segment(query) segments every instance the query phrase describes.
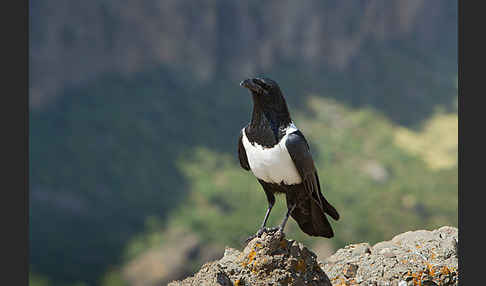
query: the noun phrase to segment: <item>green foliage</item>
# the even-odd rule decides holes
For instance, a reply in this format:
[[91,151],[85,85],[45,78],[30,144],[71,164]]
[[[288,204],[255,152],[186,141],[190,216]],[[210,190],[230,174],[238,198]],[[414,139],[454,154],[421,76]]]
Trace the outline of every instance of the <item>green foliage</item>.
[[[445,224],[457,225],[457,196],[458,184],[457,165],[447,170],[435,171],[428,166],[423,158],[411,154],[395,143],[393,134],[398,127],[379,114],[371,110],[350,111],[335,102],[312,98],[309,103],[314,115],[308,118],[302,117],[299,121],[305,133],[313,143],[313,150],[318,155],[317,166],[321,175],[326,195],[341,210],[342,220],[336,224],[336,233],[341,232],[335,237],[338,246],[364,240],[372,243],[389,238],[396,233],[418,228],[434,228]],[[457,136],[456,138],[456,155],[457,153]]]
[[[55,285],[51,281],[47,276],[31,272],[29,272],[29,283],[28,281],[29,286],[44,286]],[[64,283],[63,286],[89,286],[86,283],[78,281],[79,282]],[[118,285],[122,286],[125,284],[110,284],[119,286]],[[109,286],[111,285],[106,285]]]
[[[133,80],[141,86],[132,86],[116,76],[108,76],[84,88],[66,90],[66,95],[47,110],[30,113],[30,176],[31,184],[30,207],[30,233],[31,261],[45,273],[63,282],[76,278],[92,281],[104,273],[106,266],[117,262],[127,241],[136,233],[143,231],[145,218],[151,216],[164,216],[183,195],[183,180],[171,165],[178,151],[186,145],[188,135],[178,137],[182,142],[165,139],[176,132],[180,125],[174,123],[173,113],[183,113],[183,107],[172,104],[166,82],[157,82],[149,76]],[[60,260],[64,262],[62,272],[57,266]],[[164,75],[162,70],[157,75]]]
[[125,281],[121,275],[120,271],[116,270],[111,270],[106,273],[101,280],[100,284],[98,285],[105,286],[128,286],[129,284]]
[[46,277],[42,275],[30,272],[29,273],[29,286],[49,286],[49,279]]

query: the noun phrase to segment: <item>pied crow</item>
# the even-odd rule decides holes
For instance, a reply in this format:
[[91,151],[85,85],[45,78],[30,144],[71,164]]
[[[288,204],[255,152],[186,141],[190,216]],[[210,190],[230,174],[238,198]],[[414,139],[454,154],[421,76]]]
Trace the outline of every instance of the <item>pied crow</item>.
[[[251,236],[248,240],[265,232],[276,231],[283,231],[289,215],[296,221],[303,232],[311,236],[319,236],[329,238],[333,237],[334,233],[326,215],[330,216],[335,220],[340,219],[337,211],[322,195],[318,176],[307,141],[304,136],[291,119],[286,102],[280,88],[276,82],[268,78],[251,78],[243,81],[239,84],[249,90],[253,99],[253,110],[251,121],[241,130],[238,141],[238,155],[241,167],[252,172],[262,186],[268,201],[268,207],[261,226],[255,235]],[[285,194],[288,211],[278,228],[266,228],[266,223],[275,201],[275,194]]]

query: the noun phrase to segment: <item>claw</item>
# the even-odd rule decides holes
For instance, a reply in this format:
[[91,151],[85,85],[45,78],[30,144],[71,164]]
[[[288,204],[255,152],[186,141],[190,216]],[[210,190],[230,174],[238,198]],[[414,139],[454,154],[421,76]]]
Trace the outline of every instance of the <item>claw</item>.
[[273,233],[281,229],[279,228],[281,227],[275,227],[271,228],[267,228],[265,232],[268,233]]
[[252,235],[245,240],[245,244],[247,244],[253,239],[257,237],[262,237],[260,236],[264,233],[271,233],[282,232],[284,231],[280,228],[282,227],[274,227],[270,228],[261,228],[255,233],[257,234]]
[[261,237],[261,236],[265,230],[264,228],[260,228],[257,232],[256,234],[250,236],[245,240],[245,244],[247,244],[252,240],[257,237]]

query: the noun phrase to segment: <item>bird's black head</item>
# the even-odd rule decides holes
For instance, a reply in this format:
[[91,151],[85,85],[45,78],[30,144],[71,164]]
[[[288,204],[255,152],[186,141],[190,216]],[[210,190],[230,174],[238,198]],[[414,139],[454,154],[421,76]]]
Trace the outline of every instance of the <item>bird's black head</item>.
[[240,84],[240,85],[249,89],[252,93],[252,94],[260,96],[268,95],[272,93],[280,93],[280,89],[277,83],[274,81],[268,78],[248,78],[250,79],[243,80]]
[[291,121],[286,102],[278,84],[275,81],[268,78],[263,78],[259,77],[257,78],[250,78],[245,80],[240,83],[241,86],[248,88],[253,96],[254,108],[253,112],[252,125],[263,124],[262,119],[272,125],[272,129],[279,128],[283,126],[287,126]]
[[280,113],[288,113],[287,105],[279,86],[274,80],[267,78],[252,78],[244,80],[240,84],[240,85],[249,89],[253,96],[254,103],[263,109],[264,111]]

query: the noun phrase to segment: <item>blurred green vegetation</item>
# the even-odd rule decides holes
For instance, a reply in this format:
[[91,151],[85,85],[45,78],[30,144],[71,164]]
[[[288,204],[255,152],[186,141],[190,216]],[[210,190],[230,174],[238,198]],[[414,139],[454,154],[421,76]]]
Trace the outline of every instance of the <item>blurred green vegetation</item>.
[[49,279],[41,275],[30,272],[29,275],[29,285],[32,286],[48,286],[49,284]]
[[[256,231],[265,211],[266,201],[260,187],[251,175],[238,167],[236,160],[236,140],[240,129],[248,122],[251,111],[251,98],[236,83],[222,79],[204,86],[161,68],[142,73],[128,81],[112,74],[84,86],[66,89],[65,94],[47,109],[30,112],[30,179],[32,183],[30,199],[30,226],[31,263],[34,270],[53,278],[55,286],[82,280],[91,285],[106,273],[110,265],[119,266],[155,243],[162,243],[162,239],[153,239],[151,244],[140,238],[180,224],[198,233],[204,241],[235,245]],[[430,168],[423,154],[403,147],[403,133],[409,141],[421,142],[418,138],[441,138],[421,146],[422,150],[440,149],[437,144],[448,141],[447,150],[458,150],[447,129],[432,136],[425,130],[450,127],[450,113],[447,108],[431,120],[440,124],[427,125],[426,121],[409,127],[392,122],[379,107],[349,108],[330,98],[341,96],[324,87],[297,92],[296,82],[269,75],[281,82],[296,123],[309,140],[317,162],[325,194],[341,212],[342,218],[335,226],[336,238],[331,241],[337,247],[351,242],[383,240],[400,231],[446,224],[457,225],[457,167],[437,169]],[[285,209],[283,201],[273,211],[269,223],[276,224],[282,219]],[[311,243],[312,239],[302,236],[293,222],[289,224],[289,232],[298,239]],[[137,239],[144,242],[135,247],[131,246]],[[372,176],[386,176],[383,181]],[[128,256],[129,249],[139,249]],[[63,262],[62,270],[58,268],[59,261]]]

